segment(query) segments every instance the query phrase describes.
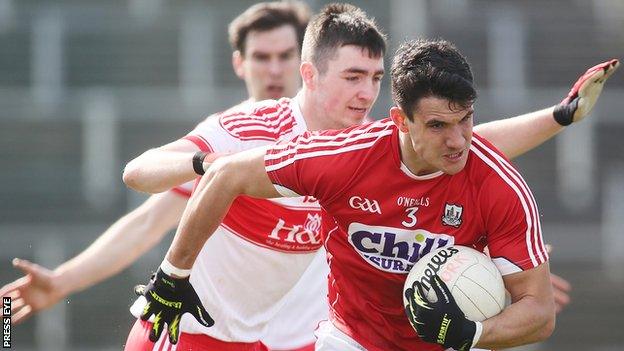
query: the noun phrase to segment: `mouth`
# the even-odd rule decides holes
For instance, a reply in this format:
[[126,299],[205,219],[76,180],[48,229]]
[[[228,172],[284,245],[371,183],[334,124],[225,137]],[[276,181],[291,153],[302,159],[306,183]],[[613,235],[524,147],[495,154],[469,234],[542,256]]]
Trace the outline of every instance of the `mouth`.
[[269,95],[274,98],[278,98],[283,96],[284,92],[284,86],[280,85],[268,85],[266,89]]
[[449,154],[444,155],[444,157],[447,161],[452,162],[457,162],[461,160],[463,155],[464,155],[464,151],[463,150],[455,153]]
[[349,106],[348,109],[351,111],[356,112],[354,113],[365,115],[367,113],[368,109],[368,108],[353,107]]

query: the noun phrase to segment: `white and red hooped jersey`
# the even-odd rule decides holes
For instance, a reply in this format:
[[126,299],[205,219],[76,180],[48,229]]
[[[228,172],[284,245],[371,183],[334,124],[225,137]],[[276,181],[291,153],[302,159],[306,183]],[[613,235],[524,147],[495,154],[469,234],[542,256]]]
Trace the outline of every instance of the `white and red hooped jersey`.
[[[275,330],[279,325],[290,324],[273,322],[269,331],[269,322],[276,318],[292,319],[291,325],[311,326],[298,332],[302,334],[295,342],[314,342],[313,330],[318,320],[306,322],[301,320],[309,316],[313,318],[327,318],[327,269],[321,266],[327,263],[314,264],[315,270],[303,290],[299,289],[305,300],[300,302],[309,309],[315,309],[317,313],[291,315],[281,307],[286,303],[297,299],[297,291],[291,291],[314,260],[322,244],[320,233],[321,220],[319,203],[311,197],[268,199],[255,199],[241,196],[234,201],[222,223],[203,247],[192,269],[191,281],[207,310],[215,321],[215,325],[209,328],[203,327],[190,316],[184,316],[180,324],[180,331],[188,333],[202,333],[223,341],[252,342],[263,339],[266,334],[293,333],[290,329],[285,331]],[[221,113],[208,117],[184,138],[193,142],[202,150],[219,153],[231,153],[271,144],[282,138],[289,139],[305,131],[306,127],[296,99],[284,98],[276,101],[268,100],[255,103],[245,102]],[[178,193],[190,195],[189,183],[174,189]],[[272,346],[281,348],[280,339],[271,338]],[[309,300],[310,290],[315,290],[316,299]],[[132,311],[139,310],[140,303]]]
[[542,240],[538,211],[531,192],[515,168],[490,144],[479,136],[474,135],[465,169],[453,176],[439,172],[424,176],[416,176],[400,161],[398,129],[388,119],[340,131],[308,132],[292,140],[278,143],[268,149],[265,158],[266,171],[277,189],[283,196],[310,195],[318,199],[324,211],[322,231],[330,268],[329,283],[330,318],[337,327],[369,350],[442,350],[439,345],[423,343],[409,324],[402,303],[402,288],[408,271],[419,258],[434,248],[453,244],[471,246],[481,249],[486,245],[503,275],[537,267],[548,259]]

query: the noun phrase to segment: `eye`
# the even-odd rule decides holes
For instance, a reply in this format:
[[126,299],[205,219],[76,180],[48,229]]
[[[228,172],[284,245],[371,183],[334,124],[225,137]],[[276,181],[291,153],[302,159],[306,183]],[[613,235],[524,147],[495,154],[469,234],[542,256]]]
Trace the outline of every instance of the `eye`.
[[259,54],[254,54],[253,56],[254,60],[261,62],[265,62],[269,60],[269,55]]
[[384,76],[374,76],[373,79],[374,82],[381,82],[383,77]]
[[445,124],[442,122],[435,121],[428,124],[428,125],[430,128],[438,130],[443,128]]
[[360,80],[360,77],[358,76],[348,76],[344,78],[346,79],[345,80],[352,82],[356,82]]
[[292,52],[288,52],[280,55],[280,59],[284,61],[290,60],[294,55],[294,53]]

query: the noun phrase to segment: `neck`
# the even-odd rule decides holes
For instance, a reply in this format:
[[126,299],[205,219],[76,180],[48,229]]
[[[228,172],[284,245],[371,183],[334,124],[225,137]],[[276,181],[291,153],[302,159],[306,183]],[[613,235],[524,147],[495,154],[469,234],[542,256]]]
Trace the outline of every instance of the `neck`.
[[304,86],[299,93],[297,99],[304,119],[308,130],[313,131],[320,130],[331,129],[331,126],[326,125],[324,116],[321,116],[321,109],[316,102],[316,100],[313,92]]

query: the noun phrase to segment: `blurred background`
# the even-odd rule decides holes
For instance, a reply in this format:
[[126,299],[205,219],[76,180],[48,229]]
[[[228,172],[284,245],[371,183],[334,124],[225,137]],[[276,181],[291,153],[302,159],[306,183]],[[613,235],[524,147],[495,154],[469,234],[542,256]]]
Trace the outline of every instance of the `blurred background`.
[[[246,99],[244,84],[232,73],[226,29],[229,22],[254,1],[78,0],[0,0],[0,261],[0,286],[22,275],[10,266],[12,257],[22,257],[52,268],[81,251],[116,219],[142,202],[145,196],[126,189],[120,178],[125,163],[145,150],[179,138],[206,116]],[[624,69],[620,69],[609,81],[592,115],[535,151],[516,160],[540,204],[545,240],[555,246],[550,268],[573,283],[572,303],[558,318],[557,330],[547,342],[525,350],[621,350],[624,342],[624,224]],[[396,46],[402,39],[422,36],[446,38],[456,43],[472,64],[480,96],[476,106],[477,123],[548,107],[560,101],[580,74],[593,65],[611,58],[624,58],[624,0],[493,1],[477,0],[352,1],[375,17],[390,38],[391,51],[386,58],[386,69]],[[12,329],[15,350],[121,350],[133,321],[127,309],[133,300],[132,286],[147,279],[150,273],[160,263],[171,237],[122,274],[80,294]],[[372,117],[383,118],[391,104],[387,77]],[[314,11],[319,9],[326,1],[306,1]]]

